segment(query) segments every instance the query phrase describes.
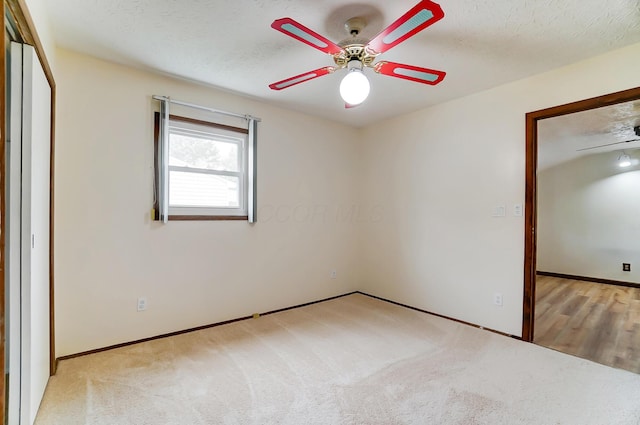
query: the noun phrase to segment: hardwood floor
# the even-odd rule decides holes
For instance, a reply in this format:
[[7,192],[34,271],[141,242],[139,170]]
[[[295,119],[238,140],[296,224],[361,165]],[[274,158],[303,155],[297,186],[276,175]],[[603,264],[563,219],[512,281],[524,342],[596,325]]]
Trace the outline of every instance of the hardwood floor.
[[536,283],[535,330],[534,340],[536,344],[618,368],[640,373],[640,288],[634,288],[544,276],[537,276]]

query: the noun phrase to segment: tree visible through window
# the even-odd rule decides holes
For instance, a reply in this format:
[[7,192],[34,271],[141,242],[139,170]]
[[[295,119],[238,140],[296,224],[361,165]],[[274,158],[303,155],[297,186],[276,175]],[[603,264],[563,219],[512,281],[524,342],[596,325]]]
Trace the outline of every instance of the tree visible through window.
[[[247,215],[247,130],[171,115],[169,122],[169,155],[168,159],[169,179],[169,218],[174,219],[245,219]],[[159,115],[156,113],[156,162],[158,159]]]
[[[199,138],[197,135],[181,134],[175,130],[171,132],[170,145],[170,160],[173,162],[181,162],[190,166],[198,168],[217,169],[232,171],[238,171],[238,152],[237,145],[230,143],[218,142],[214,139],[208,139],[206,133],[204,138]],[[180,165],[174,163],[169,165]]]

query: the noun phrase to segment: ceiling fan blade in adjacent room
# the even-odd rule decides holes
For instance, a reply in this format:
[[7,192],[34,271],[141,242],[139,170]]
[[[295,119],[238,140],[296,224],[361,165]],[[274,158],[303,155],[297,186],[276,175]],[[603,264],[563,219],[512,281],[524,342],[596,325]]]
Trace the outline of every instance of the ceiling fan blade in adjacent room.
[[271,25],[271,27],[310,46],[331,55],[338,54],[344,50],[341,47],[329,40],[294,20],[290,18],[282,18],[274,21]]
[[269,85],[270,88],[274,90],[280,90],[288,88],[297,84],[305,82],[332,73],[337,69],[334,67],[325,67],[307,72]]
[[444,78],[447,72],[391,62],[381,61],[374,65],[374,70],[378,73],[385,75],[404,79],[425,84],[434,85],[439,84]]
[[439,5],[429,0],[423,0],[384,30],[368,43],[367,49],[376,53],[382,53],[388,50],[426,28],[444,17],[444,13]]
[[575,152],[596,149],[604,147],[613,146],[613,145],[629,143],[633,142],[640,141],[640,139],[636,138],[637,139],[630,139],[630,140],[614,142],[605,144],[578,149]]

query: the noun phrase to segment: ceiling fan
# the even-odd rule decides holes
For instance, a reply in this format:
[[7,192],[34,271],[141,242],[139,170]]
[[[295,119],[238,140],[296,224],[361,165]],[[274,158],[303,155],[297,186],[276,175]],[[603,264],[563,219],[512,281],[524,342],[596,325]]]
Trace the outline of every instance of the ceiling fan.
[[[640,141],[640,138],[634,138],[636,139],[632,139],[621,141],[609,143],[596,146],[593,146],[585,148],[578,149],[575,151],[583,151],[601,148],[615,145],[620,144],[630,143]],[[640,136],[640,125],[636,126],[635,125],[633,129],[636,136]]]
[[271,27],[295,39],[332,56],[336,66],[329,66],[306,72],[269,85],[272,90],[282,90],[307,81],[330,74],[346,67],[348,71],[340,85],[340,93],[346,108],[354,107],[362,103],[369,94],[370,86],[367,78],[363,72],[365,67],[371,68],[377,73],[425,84],[434,85],[439,83],[445,78],[446,72],[386,61],[374,62],[377,56],[409,38],[443,18],[444,13],[439,5],[429,0],[423,0],[368,42],[357,38],[366,24],[362,18],[350,18],[345,25],[351,37],[337,44],[320,35],[290,18],[282,18],[274,21]]

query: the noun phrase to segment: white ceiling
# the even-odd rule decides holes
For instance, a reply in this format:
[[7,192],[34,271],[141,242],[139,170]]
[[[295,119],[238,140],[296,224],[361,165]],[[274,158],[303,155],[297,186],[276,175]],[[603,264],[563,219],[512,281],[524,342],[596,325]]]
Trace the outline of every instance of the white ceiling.
[[444,19],[380,56],[380,59],[447,71],[447,76],[441,84],[433,87],[368,72],[373,90],[370,97],[361,107],[345,110],[338,93],[340,75],[333,74],[277,92],[269,89],[269,84],[304,72],[333,64],[331,57],[270,28],[271,21],[288,16],[336,42],[346,37],[341,28],[348,18],[361,15],[371,21],[363,35],[370,38],[415,5],[417,0],[388,1],[378,0],[151,0],[46,0],[57,45],[112,61],[169,74],[207,84],[276,105],[350,124],[359,127],[393,116],[416,110],[548,70],[640,41],[640,10],[637,0],[444,0],[438,1],[445,13]]
[[538,121],[538,169],[545,169],[582,156],[615,151],[630,153],[640,147],[640,136],[635,135],[634,126],[640,126],[640,100],[637,100],[542,120]]

